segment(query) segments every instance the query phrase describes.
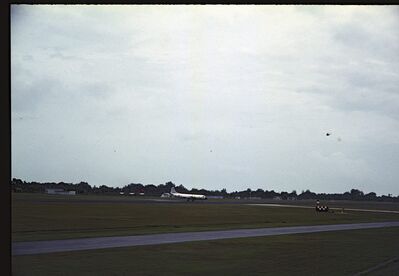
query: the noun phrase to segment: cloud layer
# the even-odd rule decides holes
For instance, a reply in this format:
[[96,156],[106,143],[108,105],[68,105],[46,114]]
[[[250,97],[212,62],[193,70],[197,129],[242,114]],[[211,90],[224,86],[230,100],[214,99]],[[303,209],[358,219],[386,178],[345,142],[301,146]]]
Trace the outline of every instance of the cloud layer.
[[398,194],[399,128],[399,8],[390,6],[115,6],[13,5],[11,11],[12,133],[12,175],[26,180],[49,181],[86,181],[95,185],[121,186],[131,182],[160,184],[170,180],[188,187],[235,190],[257,188],[291,191],[309,189],[318,192],[342,192],[354,188],[377,192]]

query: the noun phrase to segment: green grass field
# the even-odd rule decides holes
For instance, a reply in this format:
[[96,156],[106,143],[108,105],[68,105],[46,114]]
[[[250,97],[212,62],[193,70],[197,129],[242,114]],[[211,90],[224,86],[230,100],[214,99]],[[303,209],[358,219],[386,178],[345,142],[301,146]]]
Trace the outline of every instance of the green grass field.
[[[268,237],[233,239],[150,246],[144,246],[21,256],[13,256],[12,261],[13,275],[210,275],[353,275],[399,255],[399,227],[391,228],[291,235]],[[265,227],[387,221],[399,221],[399,214],[360,212],[351,211],[328,213],[318,213],[311,209],[249,206],[223,201],[228,204],[188,203],[144,203],[148,198],[136,198],[109,196],[53,196],[41,194],[12,194],[12,241],[42,240],[157,233]],[[329,206],[352,208],[398,210],[398,204],[355,202],[330,202]],[[396,262],[369,275],[397,275],[399,270]],[[311,201],[295,201],[295,205],[312,205]],[[281,204],[286,202],[273,202]]]
[[399,262],[397,259],[395,262],[387,264],[387,265],[367,275],[380,276],[384,276],[388,275],[397,276],[399,273]]
[[343,214],[339,212],[329,213],[318,213],[311,209],[268,207],[251,206],[238,204],[209,204],[200,202],[192,203],[140,203],[143,199],[109,196],[59,196],[40,194],[12,194],[12,241],[44,240],[106,236],[175,232],[267,227],[345,223],[388,221],[399,221],[399,214],[393,214],[345,211]]
[[[89,202],[102,201],[100,200],[111,202],[139,202],[150,199],[161,199],[158,197],[136,197],[113,195],[81,195],[71,196],[55,195],[24,193],[14,193],[12,197],[14,202],[24,201],[26,202],[49,201],[47,202],[64,201],[73,202],[84,201]],[[336,207],[340,208],[344,207],[349,208],[372,209],[378,209],[399,211],[399,203],[389,202],[365,201],[353,201],[339,200],[335,201],[322,201],[330,207]],[[295,205],[312,206],[316,205],[314,200],[273,200],[269,199],[255,200],[247,200],[243,199],[239,200],[231,199],[210,199],[206,201],[209,202],[241,203],[273,203],[287,205]]]
[[[21,256],[13,257],[12,262],[13,275],[353,275],[399,255],[399,227],[392,228],[344,231],[251,238],[232,239],[151,246],[143,246],[108,249]],[[399,266],[395,263],[367,275],[398,275]]]

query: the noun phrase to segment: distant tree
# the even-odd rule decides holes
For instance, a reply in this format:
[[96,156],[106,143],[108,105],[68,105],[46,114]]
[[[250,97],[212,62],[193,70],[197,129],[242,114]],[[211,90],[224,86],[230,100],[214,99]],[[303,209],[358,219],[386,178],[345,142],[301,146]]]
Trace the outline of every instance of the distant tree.
[[282,199],[286,200],[288,197],[288,193],[286,192],[281,192],[280,195]]
[[[295,197],[299,199],[312,199],[335,200],[371,200],[376,201],[399,202],[399,195],[395,197],[391,194],[379,196],[376,193],[372,192],[364,194],[364,192],[357,189],[352,189],[348,192],[343,193],[335,193],[331,194],[323,193],[316,194],[309,190],[303,191],[298,196],[295,190],[290,193],[283,191],[279,193],[273,190],[269,191],[261,189],[260,188],[254,191],[249,188],[245,190],[228,193],[226,189],[218,190],[211,190],[192,188],[189,192],[181,183],[177,188],[178,192],[188,193],[186,192],[208,195],[215,195],[227,197],[252,197],[273,198],[280,195],[282,198]],[[67,190],[75,190],[77,193],[112,194],[118,193],[122,191],[125,193],[141,193],[143,192],[148,195],[160,196],[163,193],[170,192],[171,187],[177,187],[173,182],[169,181],[164,184],[160,184],[157,186],[153,184],[144,185],[139,183],[131,183],[121,188],[117,187],[109,187],[105,185],[91,187],[87,182],[80,182],[76,184],[61,182],[57,183],[51,182],[40,183],[35,181],[31,182],[22,181],[22,179],[12,178],[11,182],[12,190],[15,191],[33,193],[43,193],[46,188],[61,188]]]
[[175,189],[182,193],[188,193],[188,190],[181,184]]
[[368,200],[375,200],[377,197],[376,193],[372,192],[369,193],[365,195],[364,196],[365,199]]
[[352,201],[353,200],[359,200],[363,199],[363,197],[364,193],[361,191],[357,189],[351,189],[350,193]]
[[79,182],[81,183],[77,184],[75,188],[76,188],[76,192],[78,193],[87,194],[91,192],[92,188],[87,182]]
[[316,199],[317,197],[317,195],[309,190],[308,188],[306,191],[301,193],[298,197],[300,199]]
[[101,185],[99,188],[100,193],[104,194],[107,193],[112,192],[112,188],[109,188],[109,187],[105,185]]
[[267,198],[273,198],[277,196],[279,196],[281,195],[273,190],[269,191],[266,190],[264,194],[264,197]]
[[149,184],[144,187],[144,191],[145,195],[156,196],[160,196],[162,193],[158,190],[157,186],[153,185],[154,184]]

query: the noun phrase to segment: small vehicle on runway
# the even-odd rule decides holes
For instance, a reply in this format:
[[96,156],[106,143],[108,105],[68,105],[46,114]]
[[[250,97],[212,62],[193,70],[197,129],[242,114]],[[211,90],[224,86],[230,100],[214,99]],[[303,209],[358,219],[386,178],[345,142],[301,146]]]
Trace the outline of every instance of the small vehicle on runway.
[[316,204],[315,210],[318,212],[327,212],[329,211],[329,207],[325,205],[320,205],[320,201],[318,200],[317,199]]

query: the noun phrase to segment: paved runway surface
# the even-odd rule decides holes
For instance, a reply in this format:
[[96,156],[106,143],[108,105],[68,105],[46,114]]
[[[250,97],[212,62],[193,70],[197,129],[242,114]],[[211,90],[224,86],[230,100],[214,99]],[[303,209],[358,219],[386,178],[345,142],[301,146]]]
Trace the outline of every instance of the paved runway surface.
[[146,235],[115,237],[88,238],[80,239],[58,240],[46,241],[16,242],[12,244],[12,255],[21,255],[47,253],[70,251],[123,247],[143,245],[151,245],[197,241],[215,240],[222,239],[279,235],[333,231],[363,229],[389,227],[399,227],[399,221],[394,222],[366,223],[307,226],[268,228],[252,229],[244,229],[217,231],[174,233]]
[[[372,209],[344,208],[340,208],[332,207],[328,209],[335,210],[355,211],[366,212],[370,212],[389,213],[394,213],[399,214],[399,211],[387,210]],[[295,205],[291,205],[273,204],[266,204],[260,203],[262,204],[246,204],[249,205],[254,206],[273,207],[279,207],[298,208],[302,208],[312,209],[316,208],[311,206]]]

